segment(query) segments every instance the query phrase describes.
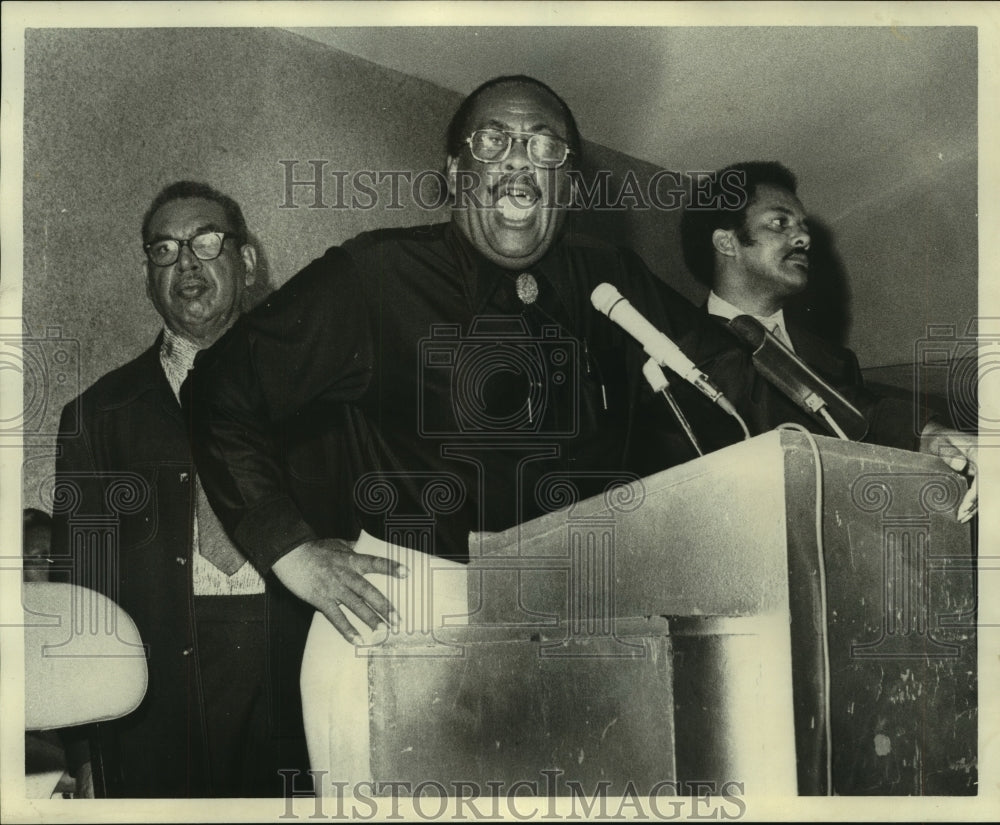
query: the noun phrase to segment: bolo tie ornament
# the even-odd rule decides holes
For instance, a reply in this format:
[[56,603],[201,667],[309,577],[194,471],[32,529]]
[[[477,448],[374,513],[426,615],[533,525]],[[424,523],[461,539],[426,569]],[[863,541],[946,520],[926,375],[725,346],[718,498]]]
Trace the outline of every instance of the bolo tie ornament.
[[535,278],[532,274],[526,272],[520,274],[516,280],[516,294],[523,304],[528,305],[534,304],[538,297],[539,292],[537,282]]

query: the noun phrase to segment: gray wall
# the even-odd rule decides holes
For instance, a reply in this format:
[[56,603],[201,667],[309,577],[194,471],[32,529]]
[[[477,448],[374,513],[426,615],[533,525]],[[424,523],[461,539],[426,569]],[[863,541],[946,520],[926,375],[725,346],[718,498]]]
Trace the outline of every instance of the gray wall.
[[[310,208],[311,193],[296,191],[297,208],[285,209],[285,171],[278,161],[298,159],[297,177],[312,174],[306,160],[328,160],[326,202],[335,203],[330,174],[333,170],[440,170],[443,163],[443,131],[460,95],[281,30],[255,29],[28,30],[25,46],[24,315],[41,363],[51,356],[53,336],[60,335],[72,357],[61,381],[43,376],[25,456],[25,506],[44,506],[54,458],[54,438],[61,406],[109,370],[129,360],[152,342],[160,323],[144,295],[139,227],[144,208],[163,185],[183,177],[206,180],[239,200],[257,239],[272,283],[278,285],[326,248],[369,228],[446,220],[447,211],[426,212],[404,199],[405,208],[346,209]],[[849,341],[870,364],[903,361],[928,314],[967,319],[975,310],[975,222],[967,208],[975,203],[975,161],[969,160],[960,179],[933,180],[886,195],[887,204],[860,204],[857,211],[837,218],[831,230],[842,258],[841,297],[865,303],[860,313],[855,305]],[[695,301],[704,293],[682,269],[676,238],[677,214],[651,210],[579,216],[580,227],[636,248],[652,268]],[[657,167],[590,144],[587,166],[650,176]],[[947,276],[953,285],[943,296],[924,281]],[[960,209],[954,209],[956,189],[965,187]],[[898,309],[890,301],[903,295]]]

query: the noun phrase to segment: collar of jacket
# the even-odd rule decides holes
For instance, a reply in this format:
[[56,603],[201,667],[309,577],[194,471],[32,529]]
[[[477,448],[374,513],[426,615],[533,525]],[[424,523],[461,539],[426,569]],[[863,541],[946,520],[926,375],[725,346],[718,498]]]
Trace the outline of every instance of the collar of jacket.
[[114,376],[115,380],[108,385],[98,409],[107,411],[123,407],[133,403],[141,397],[151,395],[164,409],[180,418],[180,408],[166,378],[159,360],[159,354],[163,338],[162,330],[157,336],[153,345],[132,361],[115,371]]

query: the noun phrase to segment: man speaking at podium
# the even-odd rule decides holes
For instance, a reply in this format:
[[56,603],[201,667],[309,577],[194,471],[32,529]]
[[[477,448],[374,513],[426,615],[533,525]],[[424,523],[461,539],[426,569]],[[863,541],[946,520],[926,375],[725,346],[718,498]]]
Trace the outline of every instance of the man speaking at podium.
[[[864,441],[940,455],[956,470],[976,474],[976,441],[974,437],[945,427],[936,420],[913,421],[913,403],[880,397],[866,389],[855,353],[788,322],[784,312],[788,300],[807,288],[810,269],[811,241],[808,217],[796,194],[797,180],[791,171],[778,162],[746,162],[731,165],[706,178],[703,196],[718,208],[686,209],[680,224],[685,263],[696,278],[711,288],[705,310],[723,323],[747,315],[845,397],[863,415]],[[689,353],[740,408],[754,433],[765,432],[785,422],[794,422],[826,435],[832,434],[765,380],[751,362],[749,350],[731,341],[720,347],[720,339],[707,335]],[[960,521],[971,519],[978,504],[974,485],[958,513]],[[727,202],[727,193],[739,192],[741,201]]]
[[[702,313],[651,274],[634,253],[570,232],[566,218],[582,143],[571,111],[551,89],[530,77],[505,77],[486,82],[460,104],[447,133],[447,178],[453,202],[450,223],[364,233],[313,262],[199,359],[184,394],[193,422],[197,461],[211,502],[230,535],[260,570],[272,570],[287,587],[318,610],[303,668],[303,698],[312,767],[336,767],[329,778],[346,781],[367,776],[367,732],[358,732],[348,698],[360,702],[357,714],[367,717],[366,681],[350,664],[364,663],[343,641],[370,643],[377,628],[425,614],[423,606],[399,605],[408,588],[385,576],[424,576],[428,558],[467,561],[470,533],[502,530],[569,503],[543,493],[543,482],[556,476],[574,486],[578,500],[695,456],[661,402],[645,385],[642,348],[593,308],[589,297],[597,285],[608,280],[634,301],[657,327],[682,345],[711,325]],[[307,468],[289,467],[287,475],[320,491],[314,496],[293,494],[272,429],[294,422],[317,433],[324,447]],[[365,533],[355,550],[323,523],[331,501],[351,498]],[[435,577],[434,610],[465,614],[464,582],[443,594]],[[407,547],[381,552],[369,536]],[[393,588],[393,604],[366,576]]]

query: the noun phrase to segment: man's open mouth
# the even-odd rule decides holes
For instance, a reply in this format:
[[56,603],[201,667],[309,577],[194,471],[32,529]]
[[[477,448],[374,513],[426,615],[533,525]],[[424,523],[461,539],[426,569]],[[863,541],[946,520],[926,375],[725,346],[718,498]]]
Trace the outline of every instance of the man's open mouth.
[[534,181],[527,177],[514,177],[498,184],[494,192],[494,204],[501,210],[504,217],[510,220],[523,220],[536,205],[540,199],[541,193]]
[[196,281],[189,281],[178,286],[175,291],[178,295],[186,299],[190,299],[200,297],[204,292],[208,290],[209,286],[205,281],[198,280]]

